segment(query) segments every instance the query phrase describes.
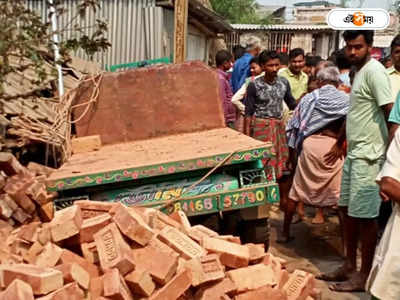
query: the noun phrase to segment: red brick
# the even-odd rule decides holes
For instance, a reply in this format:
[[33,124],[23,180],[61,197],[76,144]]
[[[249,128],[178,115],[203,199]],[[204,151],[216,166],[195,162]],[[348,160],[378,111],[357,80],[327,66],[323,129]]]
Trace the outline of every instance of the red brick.
[[39,215],[40,219],[44,222],[51,222],[54,217],[54,204],[53,202],[49,202],[39,207],[38,210]]
[[201,244],[203,238],[208,237],[209,237],[208,235],[203,232],[199,230],[194,228],[190,228],[190,229],[186,231],[186,234],[192,239],[198,243]]
[[97,249],[95,241],[91,243],[85,243],[81,244],[81,250],[84,258],[88,261],[93,264],[95,264],[99,262],[99,258]]
[[211,254],[201,258],[195,258],[185,263],[185,267],[191,270],[192,274],[192,286],[196,287],[202,284],[214,281],[223,279],[225,276],[224,268],[220,262],[219,257],[215,254]]
[[178,258],[179,254],[176,251],[163,242],[158,239],[158,235],[155,235],[150,241],[148,245],[154,248],[159,250],[159,251],[163,252],[172,256],[177,256]]
[[63,286],[63,280],[62,273],[56,270],[48,268],[43,268],[32,265],[26,264],[17,264],[13,265],[0,265],[0,285],[4,288],[11,284],[15,279],[19,279],[25,282],[31,286],[33,291],[34,295],[42,295],[47,294],[60,288]]
[[[78,137],[97,134],[101,136],[103,144],[112,144],[157,137],[163,135],[168,135],[199,131],[216,128],[224,127],[222,104],[215,99],[219,99],[219,86],[216,72],[201,62],[189,62],[182,64],[174,64],[134,69],[117,73],[104,73],[99,90],[99,98],[96,104],[96,108],[89,111],[80,122],[76,124]],[[88,82],[80,86],[81,90],[77,92],[76,103],[86,103],[92,92],[92,83]],[[85,106],[79,106],[72,112],[77,115],[83,115]],[[157,122],[153,121],[155,110],[157,114]],[[132,99],[140,99],[140,101],[132,101]],[[108,127],[107,124],[114,124]]]
[[133,209],[128,208],[122,205],[121,205],[116,208],[115,213],[113,220],[117,225],[123,234],[131,240],[143,246],[147,245],[154,235],[152,230],[143,220],[140,215],[136,213]]
[[84,200],[79,200],[74,202],[74,205],[76,205],[80,207],[82,212],[82,218],[85,219],[91,218],[101,214],[108,213],[116,204],[117,203],[105,202],[96,201]]
[[42,244],[40,242],[36,241],[29,249],[24,258],[25,260],[26,261],[31,264],[34,264],[38,255],[42,252],[44,248]]
[[233,281],[237,288],[237,292],[244,292],[256,289],[266,285],[273,285],[277,284],[276,278],[274,273],[271,267],[263,264],[259,264],[233,270],[227,272],[227,276]]
[[28,181],[19,181],[19,176],[18,179],[14,179],[8,180],[6,186],[4,187],[4,191],[26,212],[32,214],[35,210],[35,206],[31,199],[27,196],[26,191],[26,190],[32,182]]
[[95,234],[94,237],[98,252],[101,268],[105,271],[112,268],[117,268],[123,276],[124,275],[130,272],[134,269],[134,263],[133,263],[131,250],[128,244],[126,243],[117,227],[114,223],[111,223]]
[[81,215],[81,211],[79,206],[74,205],[72,206],[56,212],[54,218],[50,224],[50,229],[53,241],[58,242],[69,238],[74,236],[78,234],[82,225],[83,220]]
[[5,194],[1,194],[0,196],[0,200],[5,202],[7,205],[13,212],[19,207],[15,202],[9,195]]
[[210,238],[204,238],[202,242],[202,246],[208,251],[212,253],[216,253],[220,255],[220,259],[222,264],[229,267],[234,268],[238,268],[247,266],[249,262],[250,257],[250,253],[248,247],[234,243],[229,242],[224,240],[208,237]]
[[34,172],[35,176],[39,176],[42,175],[49,176],[53,171],[54,173],[55,169],[33,162],[29,162],[26,168],[32,172]]
[[58,246],[50,242],[45,245],[43,250],[37,257],[35,263],[37,266],[44,267],[53,267],[57,264],[60,259],[63,252],[63,250]]
[[315,287],[315,279],[313,275],[309,273],[299,270],[295,270],[290,276],[288,282],[284,285],[283,289],[286,293],[288,300],[304,300],[311,295]]
[[219,236],[218,233],[210,229],[203,225],[194,225],[196,226],[192,226],[192,228],[198,230],[207,235],[210,237],[217,237]]
[[278,300],[285,300],[287,299],[285,294],[281,291],[273,288],[269,286],[265,286],[260,288],[253,291],[251,291],[235,296],[234,300],[252,300],[259,299]]
[[0,294],[0,300],[34,300],[33,292],[31,286],[23,281],[16,279],[9,285],[5,291]]
[[137,269],[130,273],[125,277],[125,280],[132,293],[144,296],[148,296],[147,297],[151,295],[155,289],[155,284],[152,279],[148,271]]
[[41,228],[38,229],[37,234],[37,241],[38,241],[43,245],[45,245],[52,240],[51,239],[50,224],[48,223],[44,223]]
[[15,157],[15,156],[10,153],[4,152],[0,152],[0,170],[1,170],[8,176],[12,176],[18,174],[22,174],[26,173],[26,169],[21,165]]
[[101,229],[103,228],[110,223],[111,223],[111,217],[110,215],[106,213],[107,214],[102,214],[95,217],[83,220],[82,226],[80,230],[80,243],[87,243],[95,241],[93,235]]
[[188,218],[184,212],[180,210],[176,211],[172,214],[168,216],[173,219],[180,224],[185,232],[186,232],[191,229],[191,225]]
[[85,290],[89,290],[90,277],[89,273],[79,265],[75,263],[66,263],[68,264],[64,264],[56,266],[55,269],[60,271],[63,273],[64,283],[69,283],[74,282],[78,283],[79,286]]
[[83,300],[84,298],[84,293],[79,287],[77,283],[71,283],[66,285],[54,292],[46,296],[39,298],[36,299],[38,300]]
[[188,259],[192,259],[192,258],[205,256],[208,253],[204,249],[186,235],[174,227],[169,226],[166,227],[159,233],[158,238],[174,249],[176,251],[181,254],[184,258]]
[[249,248],[250,258],[250,262],[254,263],[255,262],[262,260],[266,255],[265,251],[265,247],[264,244],[254,244],[250,243],[245,245],[246,246]]
[[104,296],[110,298],[114,300],[133,300],[133,297],[131,293],[124,280],[117,269],[109,269],[104,275],[104,280],[103,278],[104,286]]
[[13,212],[12,218],[14,219],[21,224],[23,224],[30,220],[31,218],[32,217],[28,214],[24,212],[24,210],[19,207]]
[[98,277],[100,273],[99,268],[95,265],[89,262],[80,256],[64,248],[60,258],[60,260],[61,264],[70,263],[74,263],[74,262],[78,264],[89,273],[90,277]]
[[277,279],[278,285],[277,283],[276,288],[282,290],[285,284],[286,284],[289,279],[289,273],[285,270],[281,270],[278,276],[276,277]]
[[26,194],[34,201],[40,206],[41,206],[49,202],[50,199],[47,197],[47,193],[46,188],[44,184],[37,181],[35,181],[29,185],[26,190]]
[[163,287],[159,290],[154,293],[148,300],[175,300],[181,296],[191,285],[192,281],[192,276],[190,270],[186,270],[176,275]]
[[154,281],[162,285],[168,282],[174,275],[177,269],[178,264],[178,260],[177,256],[172,256],[168,254],[150,246],[148,246],[143,248],[132,250],[134,261],[137,269],[140,269],[148,271],[152,277]]
[[9,219],[12,215],[14,211],[7,203],[2,196],[1,198],[0,196],[0,216],[5,219]]
[[195,295],[195,299],[198,300],[220,300],[220,297],[224,295],[225,294],[230,294],[235,292],[236,291],[236,287],[232,280],[228,278],[224,278],[224,279],[218,282],[210,284],[206,284],[206,285],[199,288]]
[[90,279],[89,290],[90,295],[90,299],[96,299],[102,295],[103,293],[104,287],[103,280],[103,276],[99,277],[93,277]]
[[26,225],[21,226],[18,234],[18,238],[22,239],[29,242],[34,243],[37,239],[37,232],[41,224],[40,222],[33,222]]

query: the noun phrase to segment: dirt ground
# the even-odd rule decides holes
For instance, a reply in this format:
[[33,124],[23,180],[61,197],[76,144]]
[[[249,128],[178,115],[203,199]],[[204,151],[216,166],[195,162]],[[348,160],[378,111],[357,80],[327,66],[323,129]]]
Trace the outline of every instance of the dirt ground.
[[[295,240],[289,243],[284,245],[276,243],[277,231],[282,229],[283,215],[279,210],[277,206],[272,207],[270,224],[271,226],[271,243],[270,252],[288,260],[287,268],[291,272],[295,269],[301,269],[316,274],[323,272],[329,272],[335,270],[343,261],[340,253],[341,245],[338,217],[331,213],[326,223],[322,225],[315,225],[311,224],[311,219],[313,215],[313,208],[306,208],[307,220],[292,226],[292,235],[295,236]],[[370,296],[365,293],[338,293],[330,291],[327,283],[321,281],[317,281],[317,286],[322,292],[322,300],[369,300]]]

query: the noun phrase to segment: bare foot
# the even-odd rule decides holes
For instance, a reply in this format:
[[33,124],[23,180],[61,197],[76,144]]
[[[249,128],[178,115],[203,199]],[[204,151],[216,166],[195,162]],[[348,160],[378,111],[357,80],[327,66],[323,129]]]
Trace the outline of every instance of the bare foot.
[[323,273],[319,275],[316,276],[317,279],[325,281],[345,281],[349,279],[351,275],[351,274],[354,270],[345,266],[343,266],[338,269],[332,272],[328,273]]
[[366,277],[362,275],[359,273],[354,273],[349,280],[345,281],[346,282],[337,283],[330,285],[329,288],[334,291],[341,292],[361,292],[365,291],[365,289]]

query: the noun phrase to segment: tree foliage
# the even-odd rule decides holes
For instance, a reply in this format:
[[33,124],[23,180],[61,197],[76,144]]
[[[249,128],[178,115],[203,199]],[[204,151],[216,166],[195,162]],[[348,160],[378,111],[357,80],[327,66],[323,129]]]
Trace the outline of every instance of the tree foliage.
[[[26,0],[14,0],[10,1],[0,1],[0,97],[6,97],[3,88],[7,81],[11,73],[23,74],[32,69],[35,75],[29,77],[32,84],[37,85],[45,84],[48,79],[54,75],[56,63],[64,63],[68,58],[68,54],[72,51],[83,49],[89,56],[93,56],[97,51],[106,50],[110,45],[105,36],[107,29],[107,24],[101,20],[96,20],[95,24],[90,25],[91,29],[91,35],[87,34],[87,27],[82,26],[83,21],[90,9],[96,12],[99,8],[98,0],[76,0],[77,10],[77,14],[70,17],[68,24],[63,28],[58,28],[57,32],[53,32],[50,20],[51,13],[45,21],[35,12],[27,8],[26,4]],[[61,39],[59,45],[61,56],[61,60],[55,63],[53,52],[54,43],[52,38],[54,33],[57,33]],[[69,13],[65,8],[62,0],[54,0],[54,6],[56,14],[59,18]],[[49,75],[49,61],[51,70]]]
[[211,4],[214,11],[226,19],[233,24],[267,24],[271,22],[271,19],[268,17],[262,17],[257,14],[257,10],[258,6],[256,0],[210,0]]

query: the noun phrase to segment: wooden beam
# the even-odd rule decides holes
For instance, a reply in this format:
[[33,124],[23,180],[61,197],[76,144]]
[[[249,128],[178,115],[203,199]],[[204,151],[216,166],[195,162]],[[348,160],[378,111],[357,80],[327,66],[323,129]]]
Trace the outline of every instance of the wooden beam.
[[188,0],[175,0],[174,19],[175,23],[174,30],[174,63],[183,63],[186,59],[187,37],[188,4]]
[[194,18],[195,17],[190,17],[188,22],[197,28],[207,36],[210,37],[216,37],[216,33],[207,28],[207,26],[203,24],[199,21]]

